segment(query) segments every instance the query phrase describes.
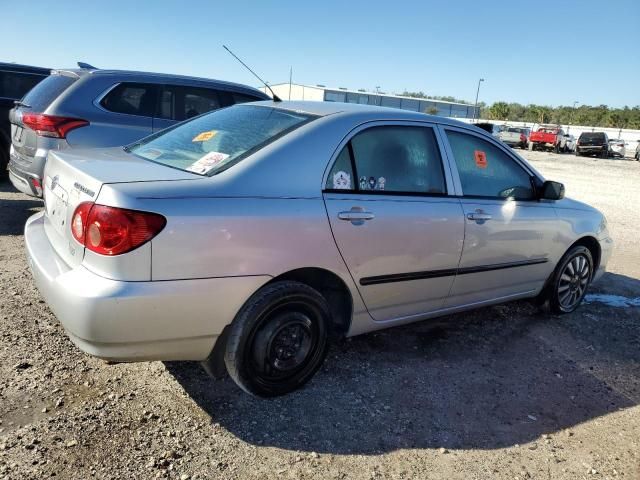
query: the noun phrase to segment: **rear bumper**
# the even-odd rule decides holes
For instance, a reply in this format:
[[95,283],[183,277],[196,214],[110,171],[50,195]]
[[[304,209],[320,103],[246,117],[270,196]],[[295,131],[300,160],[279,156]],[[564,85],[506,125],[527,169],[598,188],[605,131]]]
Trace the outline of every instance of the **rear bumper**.
[[42,180],[44,165],[46,161],[46,152],[40,152],[40,155],[37,155],[29,162],[22,161],[11,145],[10,154],[10,160],[8,166],[10,180],[16,189],[28,195],[40,198],[42,197],[42,188],[37,189],[37,185],[42,185]]
[[118,361],[171,360],[205,360],[225,326],[230,323],[249,296],[269,280],[270,276],[232,277],[168,281],[132,282],[116,281],[99,276],[82,266],[69,268],[52,249],[44,230],[43,212],[30,217],[25,228],[25,240],[29,264],[37,287],[73,342],[83,351],[100,358]]

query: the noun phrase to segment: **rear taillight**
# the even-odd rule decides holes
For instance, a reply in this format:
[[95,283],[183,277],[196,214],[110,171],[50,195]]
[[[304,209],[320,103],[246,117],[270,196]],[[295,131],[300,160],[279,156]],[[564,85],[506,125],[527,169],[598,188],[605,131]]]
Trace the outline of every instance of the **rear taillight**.
[[91,202],[82,202],[76,209],[72,217],[71,228],[73,237],[80,243],[88,249],[99,254],[111,256],[126,253],[140,246],[155,237],[166,226],[166,219],[161,215],[154,213],[131,210],[95,204]]
[[65,138],[68,132],[77,128],[89,125],[88,121],[76,118],[55,116],[51,115],[35,113],[24,113],[22,119],[24,125],[33,130],[39,135],[42,136],[57,138]]
[[521,142],[525,142],[526,140],[526,138],[524,134],[520,134],[520,140]]

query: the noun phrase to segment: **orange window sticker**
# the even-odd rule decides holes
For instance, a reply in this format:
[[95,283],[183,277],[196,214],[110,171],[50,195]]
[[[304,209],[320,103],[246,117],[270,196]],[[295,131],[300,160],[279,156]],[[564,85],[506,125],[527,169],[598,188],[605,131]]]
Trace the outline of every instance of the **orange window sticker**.
[[200,133],[196,136],[193,138],[192,142],[202,142],[207,141],[214,137],[217,133],[218,132],[213,130],[211,131],[205,131]]
[[474,153],[475,162],[477,167],[483,169],[487,168],[487,160],[485,151],[475,150]]

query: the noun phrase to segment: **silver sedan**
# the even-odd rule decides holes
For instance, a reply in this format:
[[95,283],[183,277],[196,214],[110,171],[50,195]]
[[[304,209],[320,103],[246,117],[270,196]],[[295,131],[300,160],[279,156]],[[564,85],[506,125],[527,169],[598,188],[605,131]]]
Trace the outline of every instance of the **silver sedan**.
[[486,132],[456,121],[388,108],[317,102],[262,102],[234,106],[195,118],[124,148],[50,152],[44,182],[45,209],[28,220],[25,233],[28,257],[38,287],[76,345],[92,355],[116,361],[199,360],[212,372],[225,368],[241,388],[255,395],[270,396],[289,392],[307,383],[323,362],[329,340],[511,300],[537,297],[559,313],[572,312],[581,303],[588,285],[603,273],[613,247],[603,215],[592,207],[564,197],[564,187],[541,176],[533,167]]

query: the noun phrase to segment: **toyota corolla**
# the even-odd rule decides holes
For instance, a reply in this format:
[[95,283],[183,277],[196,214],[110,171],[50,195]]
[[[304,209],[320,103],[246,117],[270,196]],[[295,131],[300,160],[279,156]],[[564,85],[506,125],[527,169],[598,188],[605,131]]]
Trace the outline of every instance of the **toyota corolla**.
[[263,397],[287,393],[305,384],[323,363],[330,340],[511,300],[538,297],[559,313],[571,312],[579,306],[590,283],[603,273],[613,245],[603,215],[592,207],[564,197],[563,185],[543,178],[531,165],[483,130],[453,120],[387,108],[323,102],[262,102],[231,107],[206,114],[123,148],[50,152],[44,182],[45,209],[28,220],[25,235],[29,261],[39,290],[76,345],[89,354],[115,361],[200,360],[213,371],[222,364],[243,390]]

